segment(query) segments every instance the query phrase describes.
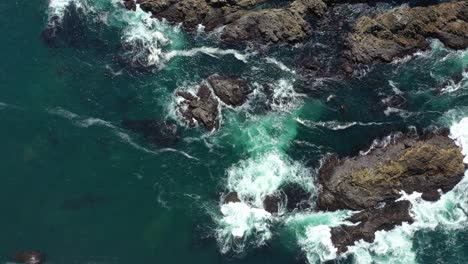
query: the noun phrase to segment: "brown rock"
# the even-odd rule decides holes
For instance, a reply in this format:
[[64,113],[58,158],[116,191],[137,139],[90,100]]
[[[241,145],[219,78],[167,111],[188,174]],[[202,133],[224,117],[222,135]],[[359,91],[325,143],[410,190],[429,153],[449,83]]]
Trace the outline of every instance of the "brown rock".
[[218,116],[219,113],[218,108],[218,102],[210,90],[206,85],[203,84],[199,86],[196,96],[186,92],[178,92],[177,95],[185,99],[179,106],[179,111],[191,126],[195,125],[195,120],[203,124],[208,130],[212,130],[218,128],[219,123]]
[[208,78],[208,81],[212,88],[215,94],[220,100],[229,105],[234,106],[239,106],[246,102],[247,96],[251,91],[246,81],[237,78],[218,76],[220,75],[213,75]]
[[468,1],[459,1],[424,7],[413,7],[415,8],[404,7],[398,8],[371,18],[366,16],[359,18],[354,27],[352,32],[348,34],[345,46],[346,46],[345,57],[350,63],[362,63],[366,64],[378,61],[389,62],[398,57],[402,57],[418,50],[423,50],[428,48],[429,44],[427,40],[430,37],[437,38],[450,48],[457,49],[463,49],[468,47]]
[[383,148],[375,149],[368,154],[342,160],[338,160],[336,156],[331,156],[327,158],[319,173],[319,181],[322,186],[322,190],[319,194],[317,201],[318,208],[324,210],[348,209],[359,210],[370,208],[381,202],[392,201],[398,198],[401,190],[410,193],[415,191],[423,193],[423,198],[434,200],[436,190],[441,189],[445,192],[449,191],[462,179],[465,169],[462,153],[452,140],[442,135],[431,135],[420,139],[402,138]]

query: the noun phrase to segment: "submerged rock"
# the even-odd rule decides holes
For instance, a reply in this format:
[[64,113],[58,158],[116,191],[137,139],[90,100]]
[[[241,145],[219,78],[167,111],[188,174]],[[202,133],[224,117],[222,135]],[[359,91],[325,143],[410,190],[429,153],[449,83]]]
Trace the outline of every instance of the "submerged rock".
[[245,103],[247,96],[251,91],[246,81],[241,79],[221,76],[217,75],[213,75],[208,78],[208,81],[212,88],[215,94],[220,100],[229,105],[234,106],[239,106]]
[[360,210],[373,207],[382,202],[392,201],[398,198],[402,190],[408,193],[416,191],[423,193],[423,199],[433,200],[439,196],[436,190],[440,189],[445,192],[449,191],[462,179],[465,169],[462,152],[447,135],[430,135],[420,139],[407,138],[403,137],[385,147],[376,149],[365,155],[340,160],[335,156],[329,156],[322,167],[319,174],[319,182],[323,186],[317,200],[317,208],[324,210],[330,210],[345,209]]
[[404,222],[411,224],[413,220],[410,215],[409,211],[411,204],[409,201],[400,201],[396,202],[391,202],[379,208],[371,208],[355,214],[347,219],[346,220],[358,225],[343,225],[335,227],[331,230],[331,239],[334,245],[337,249],[338,253],[342,253],[347,251],[347,247],[353,245],[355,241],[363,240],[370,243],[374,241],[375,237],[375,232],[382,230],[388,231],[392,229],[396,226],[400,225]]
[[352,32],[348,34],[345,45],[346,46],[345,57],[350,64],[361,63],[367,64],[378,61],[389,62],[398,57],[402,57],[418,50],[428,49],[429,45],[427,38],[437,38],[450,48],[457,49],[463,49],[468,47],[468,1],[456,1],[458,2],[445,3],[424,7],[401,7],[373,17],[364,16],[358,19],[354,27]]
[[177,125],[163,121],[152,120],[150,119],[146,119],[144,120],[122,120],[122,127],[129,130],[142,134],[144,138],[153,144],[162,146],[166,146],[174,144],[179,140]]
[[186,119],[190,126],[194,126],[196,121],[201,123],[209,130],[217,129],[219,125],[219,121],[218,117],[219,113],[218,107],[219,103],[209,88],[204,84],[199,86],[196,96],[188,92],[177,92],[177,96],[181,96],[184,100],[179,106],[179,111],[184,118]]

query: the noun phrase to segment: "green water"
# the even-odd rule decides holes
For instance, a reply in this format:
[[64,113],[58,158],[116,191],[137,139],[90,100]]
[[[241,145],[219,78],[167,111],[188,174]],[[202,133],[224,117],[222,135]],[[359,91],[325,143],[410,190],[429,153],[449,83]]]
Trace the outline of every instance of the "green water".
[[[216,52],[178,55],[145,71],[139,71],[120,62],[148,54],[131,52],[122,47],[126,34],[132,35],[141,23],[141,18],[109,0],[87,1],[87,12],[75,12],[70,8],[52,48],[39,37],[46,26],[50,10],[47,1],[18,1],[0,2],[0,26],[3,37],[0,46],[0,137],[2,141],[0,152],[0,207],[1,211],[0,262],[9,262],[17,251],[35,249],[47,254],[47,263],[290,263],[316,259],[327,250],[307,235],[307,229],[314,226],[325,227],[339,224],[349,212],[325,214],[310,212],[289,213],[277,218],[258,219],[254,216],[237,219],[247,224],[229,222],[221,213],[220,202],[222,195],[233,190],[258,198],[291,182],[298,183],[312,195],[316,193],[314,178],[320,159],[325,153],[334,152],[342,156],[353,155],[369,147],[374,139],[415,126],[419,131],[432,126],[450,125],[468,115],[467,51],[454,52],[446,49],[437,41],[433,42],[433,50],[401,63],[375,67],[361,78],[345,79],[337,77],[312,85],[294,71],[295,57],[317,41],[332,41],[314,37],[302,47],[276,47],[266,54],[255,54],[253,50],[218,43],[215,36],[190,34],[165,24],[158,24],[151,30],[161,32],[173,42],[163,47],[162,53],[206,47],[219,48]],[[174,90],[190,88],[213,73],[240,75],[259,86],[246,107],[236,110],[222,108],[222,124],[219,131],[209,133],[200,128],[185,128],[175,114]],[[447,199],[457,206],[440,208],[440,218],[460,221],[447,227],[440,219],[434,229],[423,225],[412,235],[400,239],[411,246],[397,254],[391,250],[379,254],[369,251],[371,261],[394,263],[408,259],[418,263],[468,263],[465,217],[457,215],[456,207],[468,204],[462,197],[466,189],[462,188]],[[180,140],[169,148],[152,145],[137,133],[120,128],[122,119],[170,119],[179,124]],[[403,92],[409,103],[404,112],[385,114],[380,100],[393,94],[392,85]],[[439,94],[444,82],[458,75],[464,75],[457,90]],[[234,246],[231,233],[239,224],[245,228],[245,240]],[[266,83],[271,84],[277,92],[273,101],[268,100],[259,87]],[[351,264],[366,254],[358,251],[336,261]],[[248,57],[244,62],[230,52],[223,55],[218,51],[232,49]],[[289,71],[268,62],[265,58],[273,58],[285,64]],[[333,57],[325,47],[317,56]],[[330,94],[336,95],[336,101],[326,103]],[[343,114],[338,109],[342,103],[348,110]],[[369,245],[359,249],[367,252]],[[252,228],[256,223],[263,228]]]

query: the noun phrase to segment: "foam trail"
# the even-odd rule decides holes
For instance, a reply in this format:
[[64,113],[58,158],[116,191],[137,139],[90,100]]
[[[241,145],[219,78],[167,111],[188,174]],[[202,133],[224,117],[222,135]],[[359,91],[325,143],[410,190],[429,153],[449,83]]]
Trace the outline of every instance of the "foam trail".
[[367,122],[369,123],[363,122],[345,122],[333,121],[319,122],[315,122],[298,118],[296,118],[296,121],[301,124],[305,126],[310,128],[323,127],[332,130],[344,130],[357,125],[360,126],[378,126],[382,125],[389,124],[388,122]]
[[294,74],[296,74],[297,73],[286,66],[286,65],[279,61],[274,58],[268,57],[264,60],[266,60],[266,62],[276,65],[277,67],[283,71],[288,72]]
[[169,52],[164,55],[165,60],[168,61],[178,56],[191,57],[196,55],[200,53],[208,55],[214,57],[218,57],[215,55],[233,55],[236,59],[245,63],[247,63],[248,59],[252,54],[243,54],[233,49],[229,49],[225,50],[217,48],[209,47],[202,47],[198,48],[194,48],[189,50],[174,50]]
[[83,117],[74,113],[59,107],[52,109],[48,110],[49,113],[55,115],[62,117],[71,121],[75,125],[79,127],[88,128],[94,126],[99,126],[106,127],[112,129],[115,134],[124,142],[130,145],[136,149],[140,150],[144,152],[156,155],[165,152],[172,152],[177,153],[186,157],[194,160],[198,160],[198,158],[192,156],[185,152],[170,148],[165,148],[157,150],[151,150],[141,146],[132,140],[132,138],[127,134],[121,131],[119,127],[115,126],[110,122],[97,118],[87,117]]
[[464,71],[462,74],[462,79],[458,82],[457,83],[451,80],[449,82],[441,91],[443,93],[453,93],[458,91],[462,89],[467,89],[468,87],[468,71]]

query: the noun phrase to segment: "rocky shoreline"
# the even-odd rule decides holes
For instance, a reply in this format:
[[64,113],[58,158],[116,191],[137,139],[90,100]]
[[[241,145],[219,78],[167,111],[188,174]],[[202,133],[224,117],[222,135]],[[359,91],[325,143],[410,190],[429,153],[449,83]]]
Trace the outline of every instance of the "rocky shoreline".
[[[263,197],[263,209],[273,215],[279,214],[282,207],[288,212],[299,210],[335,211],[344,209],[356,212],[346,220],[353,225],[341,225],[331,229],[331,239],[338,253],[343,253],[358,240],[373,242],[377,231],[383,230],[387,231],[404,223],[413,224],[410,201],[399,200],[402,191],[409,193],[417,192],[422,193],[421,198],[428,201],[437,201],[442,193],[452,190],[462,179],[466,168],[463,162],[463,156],[459,148],[448,136],[446,129],[416,138],[404,135],[396,138],[386,146],[372,149],[358,156],[342,158],[332,154],[325,157],[318,174],[320,189],[315,204],[310,204],[311,195],[297,186],[290,185]],[[319,21],[325,16],[328,9],[336,5],[377,1],[347,1],[297,0],[271,6],[267,0],[183,0],[124,0],[125,7],[135,11],[137,3],[145,12],[151,12],[155,18],[164,19],[173,24],[181,23],[186,30],[192,31],[202,24],[207,32],[222,28],[220,40],[226,43],[252,43],[267,46],[274,44],[294,44],[302,42],[314,34],[314,21]],[[349,25],[349,29],[342,32],[342,70],[350,75],[356,66],[390,62],[394,60],[429,48],[429,39],[435,38],[451,49],[466,49],[468,45],[468,1],[454,1],[432,5],[411,7],[402,5],[384,12],[360,16]],[[219,117],[222,107],[239,107],[244,104],[252,90],[247,81],[235,76],[210,75],[197,86],[195,92],[177,91],[175,95],[179,98],[178,111],[190,127],[201,124],[209,131],[219,129]],[[231,189],[224,197],[222,203],[234,203],[247,202]],[[407,103],[403,95],[396,95],[386,101],[387,106],[402,107]],[[317,72],[321,67],[303,62],[299,67],[309,68]],[[142,126],[126,123],[131,127]]]
[[339,159],[333,155],[328,156],[322,166],[319,173],[319,182],[322,187],[317,199],[317,210],[331,211],[345,209],[360,211],[346,220],[358,225],[343,225],[332,229],[332,241],[337,248],[339,253],[345,252],[348,246],[361,239],[367,242],[373,242],[375,232],[381,230],[387,231],[404,222],[411,224],[413,220],[409,213],[411,205],[408,201],[397,201],[401,195],[401,191],[408,193],[418,192],[422,194],[421,198],[428,201],[437,201],[440,197],[440,191],[444,193],[453,189],[462,179],[466,168],[463,162],[463,156],[458,146],[445,134],[440,132],[417,138],[402,136],[383,148],[376,148],[365,154],[349,158]]

